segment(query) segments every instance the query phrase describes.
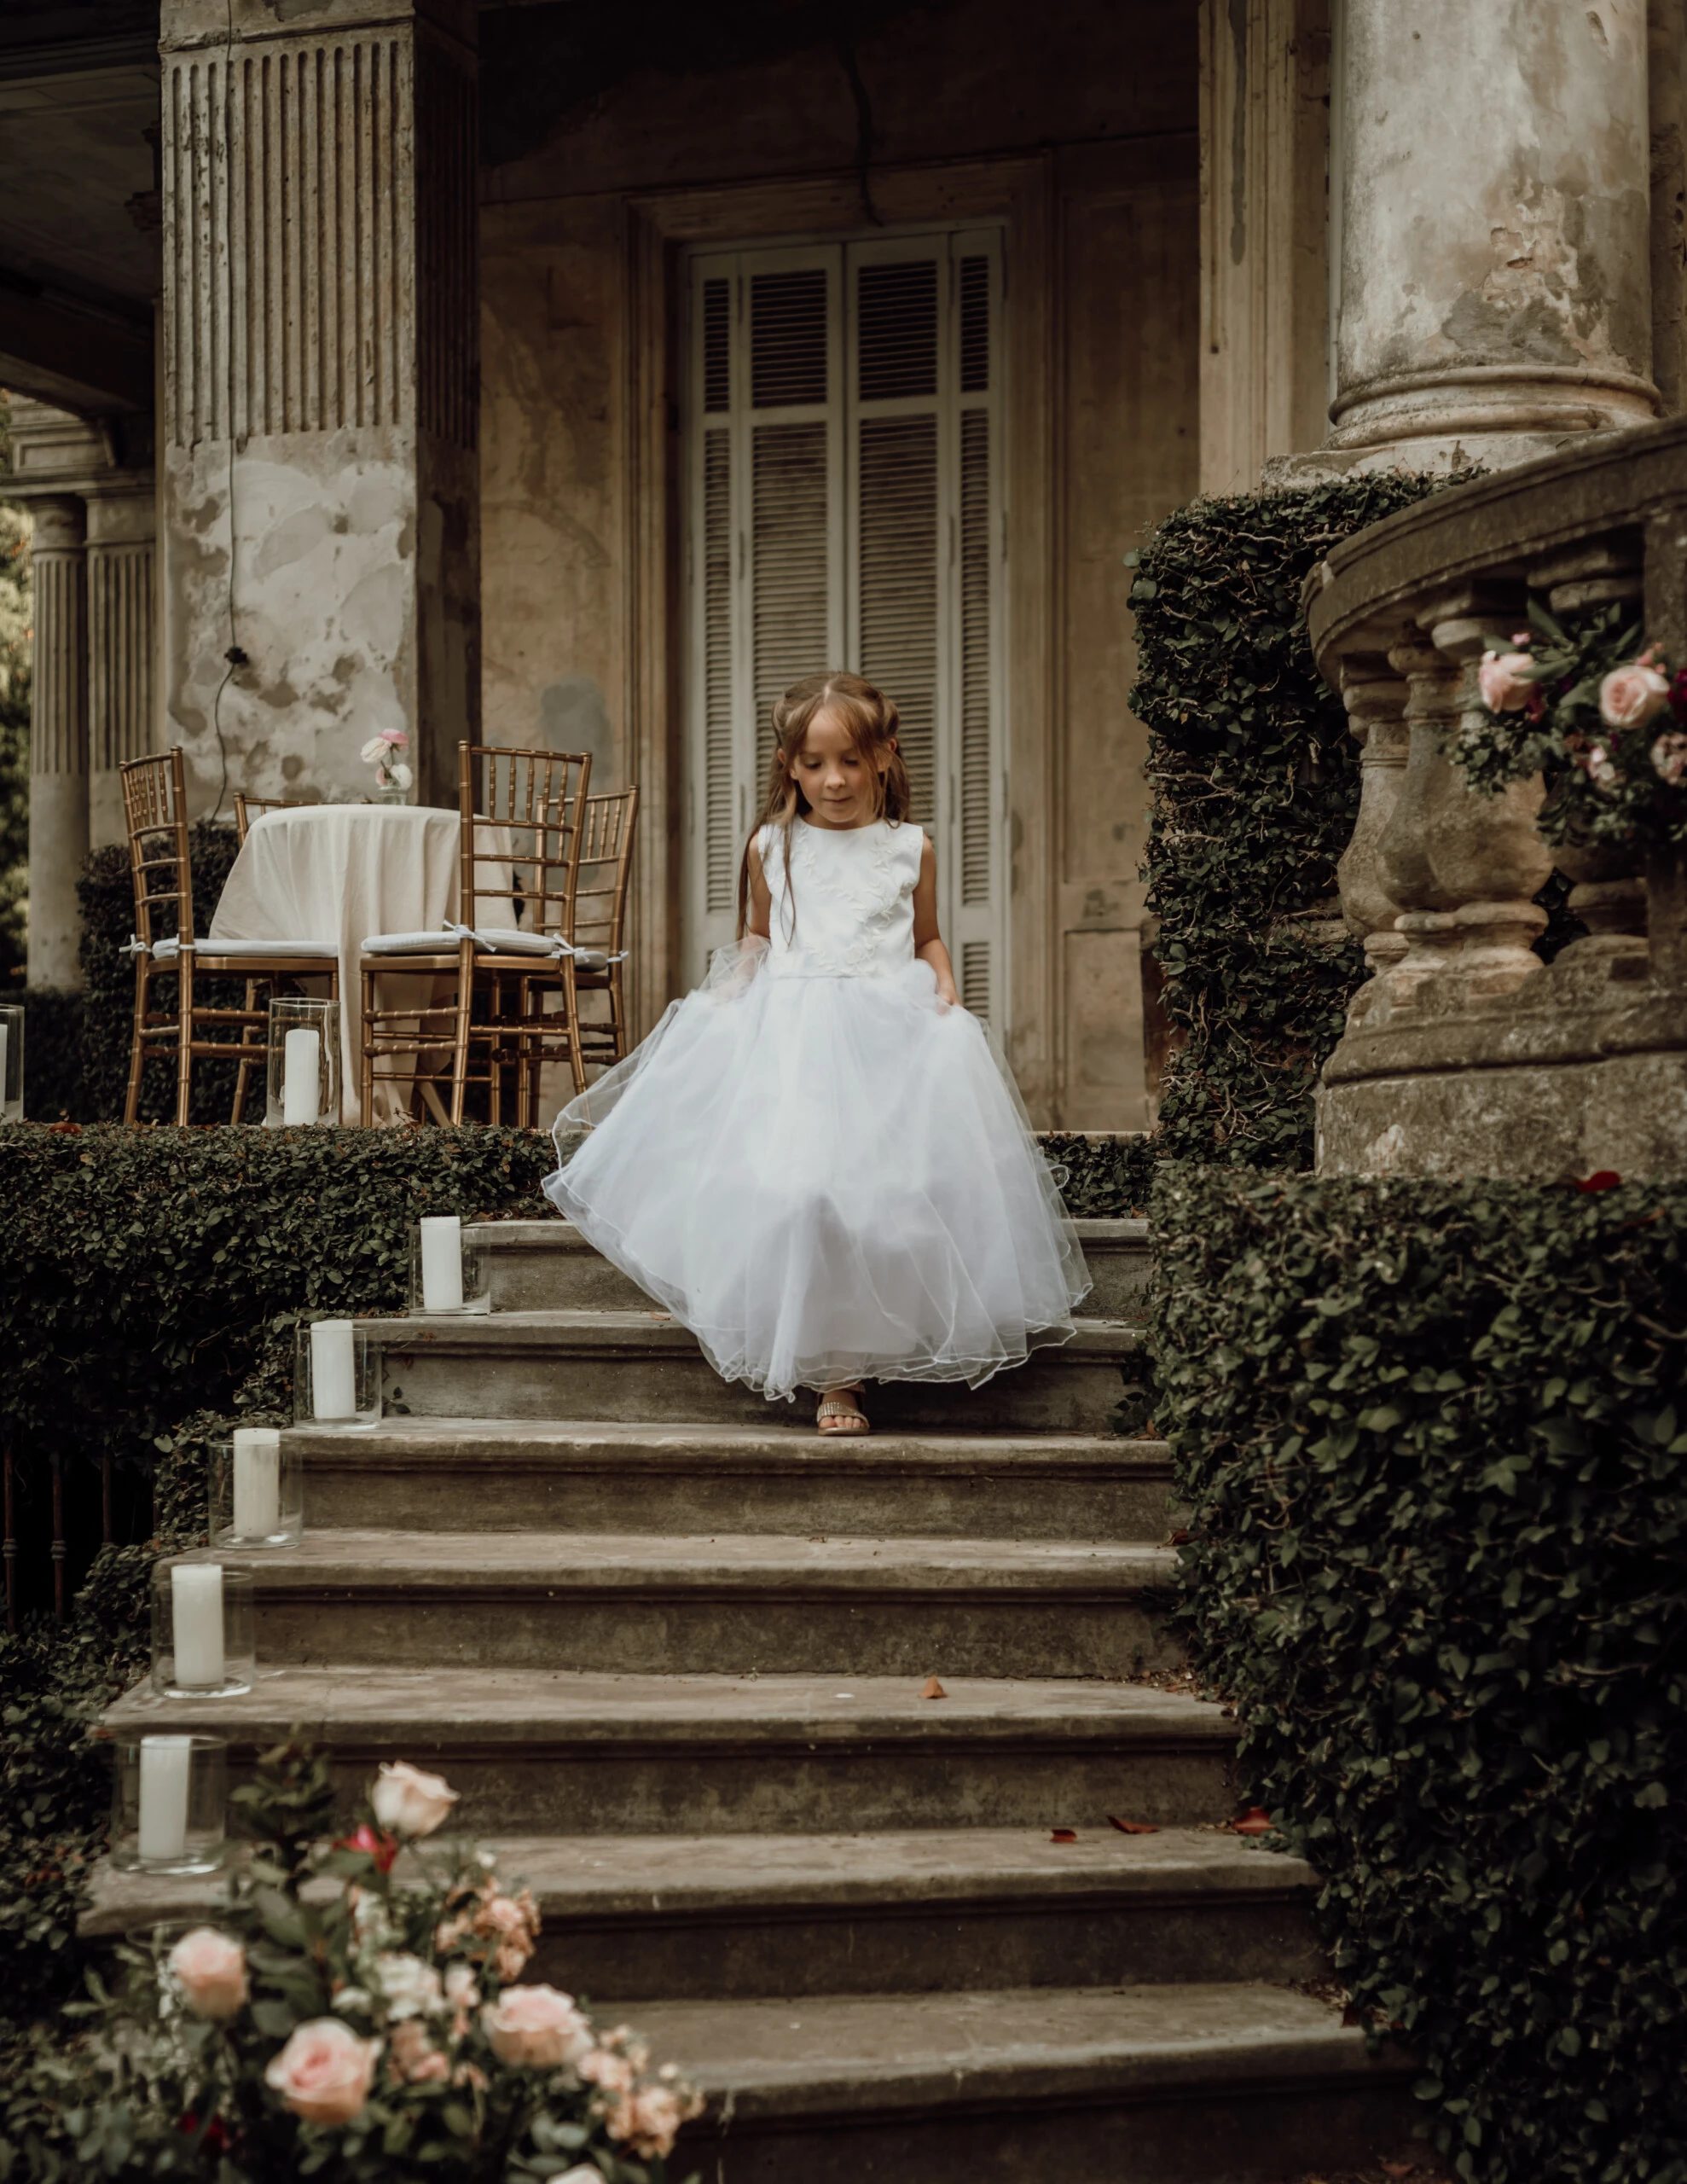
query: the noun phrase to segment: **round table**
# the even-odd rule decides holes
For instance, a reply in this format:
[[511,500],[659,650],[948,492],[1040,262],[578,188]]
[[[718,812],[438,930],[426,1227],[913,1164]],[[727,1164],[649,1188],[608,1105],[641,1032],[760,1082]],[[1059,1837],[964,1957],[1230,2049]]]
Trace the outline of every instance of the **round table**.
[[[310,940],[333,943],[339,950],[342,1077],[342,1120],[393,1121],[407,1105],[402,1084],[376,1084],[374,1115],[362,1118],[359,1093],[362,1031],[360,960],[363,939],[376,933],[438,930],[460,913],[460,818],[455,810],[405,805],[339,804],[298,806],[258,816],[232,868],[212,919],[208,939]],[[498,923],[513,923],[513,909],[507,904]],[[483,897],[482,921],[496,921]]]

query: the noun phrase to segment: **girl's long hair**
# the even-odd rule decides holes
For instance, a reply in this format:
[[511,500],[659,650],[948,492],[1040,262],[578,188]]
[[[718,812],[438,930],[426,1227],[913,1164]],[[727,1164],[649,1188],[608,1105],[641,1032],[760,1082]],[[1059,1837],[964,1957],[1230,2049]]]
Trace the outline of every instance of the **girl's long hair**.
[[[895,743],[900,719],[894,701],[863,677],[844,671],[832,671],[802,679],[774,703],[771,717],[774,742],[763,807],[743,851],[739,878],[737,934],[741,939],[747,931],[750,898],[750,850],[763,827],[780,827],[791,927],[786,940],[794,938],[796,915],[789,856],[790,828],[809,805],[795,779],[791,764],[815,717],[827,710],[844,723],[870,775],[875,816],[899,824],[910,816],[911,792],[906,765]],[[889,764],[879,773],[877,764],[890,745]]]

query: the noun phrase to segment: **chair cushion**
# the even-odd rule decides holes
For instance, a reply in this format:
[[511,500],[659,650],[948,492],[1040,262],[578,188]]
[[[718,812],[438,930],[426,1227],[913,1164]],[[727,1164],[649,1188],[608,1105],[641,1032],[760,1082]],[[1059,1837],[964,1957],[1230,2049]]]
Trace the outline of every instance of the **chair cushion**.
[[[230,958],[306,958],[333,962],[339,956],[339,948],[336,943],[314,940],[255,939],[223,939],[201,936],[194,944],[195,955]],[[154,944],[152,953],[154,961],[171,961],[179,952],[179,941],[174,936]]]
[[[451,953],[459,946],[459,934],[449,929],[431,932],[380,934],[365,938],[361,946],[368,954]],[[490,952],[548,956],[556,953],[554,939],[521,928],[481,927],[475,929],[473,938],[483,949]]]

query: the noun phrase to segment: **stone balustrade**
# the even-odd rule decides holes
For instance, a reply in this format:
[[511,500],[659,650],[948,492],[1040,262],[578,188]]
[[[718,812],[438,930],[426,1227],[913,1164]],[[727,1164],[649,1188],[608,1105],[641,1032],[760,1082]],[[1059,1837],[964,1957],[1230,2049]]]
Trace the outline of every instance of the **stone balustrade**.
[[[1339,872],[1345,921],[1364,941],[1372,975],[1355,996],[1319,1092],[1319,1172],[1500,1176],[1547,1182],[1607,1168],[1626,1176],[1687,1176],[1687,889],[1679,860],[1548,847],[1535,824],[1543,792],[1538,778],[1492,796],[1473,791],[1449,751],[1462,715],[1480,706],[1475,671],[1485,648],[1508,648],[1536,596],[1562,622],[1623,601],[1675,667],[1687,664],[1687,419],[1627,432],[1429,498],[1336,546],[1307,584],[1308,630],[1322,673],[1342,694],[1363,755],[1361,808]],[[1548,920],[1535,899],[1556,866],[1574,883],[1569,906],[1589,929],[1546,964],[1533,946]]]

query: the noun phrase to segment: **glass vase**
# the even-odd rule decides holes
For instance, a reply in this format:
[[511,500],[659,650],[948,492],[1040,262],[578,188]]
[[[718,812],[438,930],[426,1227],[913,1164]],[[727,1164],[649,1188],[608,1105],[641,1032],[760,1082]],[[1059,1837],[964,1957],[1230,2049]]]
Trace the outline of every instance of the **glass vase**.
[[295,1425],[315,1428],[368,1429],[378,1425],[381,1414],[381,1360],[379,1345],[350,1320],[319,1320],[297,1331],[293,1391]]
[[252,1690],[255,1670],[255,1603],[252,1574],[213,1562],[185,1558],[154,1566],[151,1684],[155,1694],[170,1699],[215,1698],[241,1694]]
[[490,1257],[465,1242],[461,1219],[457,1216],[426,1217],[411,1227],[409,1237],[409,1310],[414,1313],[455,1316],[490,1311]]
[[211,1443],[210,1533],[212,1547],[256,1549],[292,1547],[300,1543],[304,1528],[303,1467],[295,1449],[278,1428],[268,1427],[236,1428],[231,1438]]
[[265,1124],[270,1128],[338,1125],[341,1112],[340,1008],[337,1001],[284,995],[272,998],[269,1004]]
[[25,1008],[21,1003],[0,1002],[0,1125],[23,1120]]
[[227,1850],[226,1747],[223,1740],[212,1735],[163,1734],[117,1740],[113,1746],[113,1772],[110,1839],[112,1864],[119,1870],[162,1875],[203,1874],[216,1871],[225,1862]]

